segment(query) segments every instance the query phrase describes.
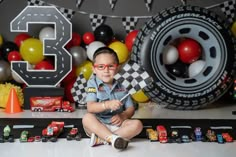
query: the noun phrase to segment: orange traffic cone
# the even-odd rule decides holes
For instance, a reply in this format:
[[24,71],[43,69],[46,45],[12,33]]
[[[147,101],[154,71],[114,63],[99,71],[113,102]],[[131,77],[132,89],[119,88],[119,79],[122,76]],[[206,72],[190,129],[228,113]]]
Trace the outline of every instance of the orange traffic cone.
[[5,111],[7,113],[15,113],[22,112],[22,110],[20,105],[19,100],[17,96],[17,94],[15,90],[15,88],[11,88],[10,92],[6,106]]

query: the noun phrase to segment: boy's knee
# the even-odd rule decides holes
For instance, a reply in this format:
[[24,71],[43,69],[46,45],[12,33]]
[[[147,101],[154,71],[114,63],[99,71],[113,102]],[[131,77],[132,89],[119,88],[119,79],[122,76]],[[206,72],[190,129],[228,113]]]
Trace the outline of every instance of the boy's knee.
[[94,116],[94,115],[90,113],[87,113],[83,116],[82,121],[83,124],[86,123],[91,120]]

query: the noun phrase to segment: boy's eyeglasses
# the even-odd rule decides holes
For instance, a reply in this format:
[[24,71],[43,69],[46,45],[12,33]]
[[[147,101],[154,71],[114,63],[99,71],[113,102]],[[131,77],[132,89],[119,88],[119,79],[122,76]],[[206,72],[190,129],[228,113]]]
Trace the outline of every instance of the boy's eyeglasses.
[[117,68],[118,64],[94,64],[94,68],[98,69],[99,70],[104,70],[106,67],[110,70],[115,70]]

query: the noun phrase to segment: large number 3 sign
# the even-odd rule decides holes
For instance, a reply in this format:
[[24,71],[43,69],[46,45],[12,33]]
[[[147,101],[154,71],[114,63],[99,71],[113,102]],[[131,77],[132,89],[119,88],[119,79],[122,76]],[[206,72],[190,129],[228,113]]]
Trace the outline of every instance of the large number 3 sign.
[[12,62],[12,70],[16,72],[24,81],[28,86],[32,86],[39,87],[45,86],[46,87],[55,86],[71,71],[72,65],[72,58],[70,54],[66,51],[64,47],[67,42],[71,39],[71,23],[53,6],[27,6],[11,23],[11,32],[28,32],[28,23],[35,24],[53,24],[55,28],[55,38],[50,40],[44,39],[44,50],[43,52],[45,56],[54,56],[55,60],[55,69],[47,71],[32,70],[28,69],[28,62],[24,61]]

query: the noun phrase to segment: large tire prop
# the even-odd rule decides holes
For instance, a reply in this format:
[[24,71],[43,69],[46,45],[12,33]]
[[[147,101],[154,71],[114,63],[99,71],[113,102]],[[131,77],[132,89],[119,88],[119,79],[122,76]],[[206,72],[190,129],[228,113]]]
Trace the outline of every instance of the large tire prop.
[[[214,13],[206,9],[193,6],[180,6],[167,9],[161,12],[146,23],[137,36],[132,51],[131,59],[143,67],[156,81],[144,89],[145,94],[150,97],[151,100],[166,108],[180,110],[192,110],[205,107],[218,99],[229,89],[233,82],[234,71],[236,63],[234,46],[235,42],[231,33],[228,25]],[[193,77],[176,77],[169,72],[163,62],[162,53],[164,48],[175,40],[183,37],[193,39],[201,45],[202,49],[202,60],[204,60],[206,64],[199,74]]]

